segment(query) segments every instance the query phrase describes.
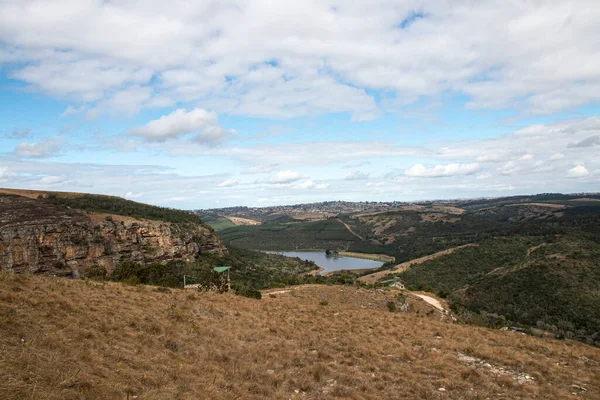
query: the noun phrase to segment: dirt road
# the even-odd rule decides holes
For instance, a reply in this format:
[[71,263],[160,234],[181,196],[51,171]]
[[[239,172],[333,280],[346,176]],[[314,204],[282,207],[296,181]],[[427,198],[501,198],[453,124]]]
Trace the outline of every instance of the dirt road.
[[419,297],[442,312],[445,312],[445,308],[443,306],[440,301],[430,296],[422,294],[413,294],[418,297]]
[[402,272],[408,269],[413,265],[422,263],[436,258],[445,255],[450,254],[455,251],[463,248],[472,246],[476,246],[476,244],[467,244],[464,245],[448,249],[426,256],[415,259],[396,265],[392,269],[378,272],[361,277],[359,280],[360,281],[368,283],[374,283],[378,281],[382,278],[388,275]]
[[361,240],[364,240],[364,238],[353,231],[349,225],[340,219],[338,218],[337,220],[344,225],[351,234],[357,237]]

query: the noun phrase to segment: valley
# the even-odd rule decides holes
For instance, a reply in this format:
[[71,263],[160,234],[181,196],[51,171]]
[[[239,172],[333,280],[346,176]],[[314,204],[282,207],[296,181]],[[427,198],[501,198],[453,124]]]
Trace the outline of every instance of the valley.
[[[301,220],[258,218],[256,210],[233,221],[217,214],[208,220],[221,225],[226,218],[232,224],[217,231],[192,212],[157,207],[115,197],[85,194],[2,190],[0,196],[0,344],[7,357],[0,360],[0,373],[10,378],[0,383],[0,399],[35,398],[41,392],[45,399],[176,398],[345,398],[352,399],[403,398],[546,398],[597,397],[600,393],[600,337],[600,195],[544,195],[417,204],[376,205],[332,216],[333,207],[326,207],[321,219]],[[228,266],[232,290],[214,266]],[[200,289],[182,289],[184,277]],[[303,260],[310,248],[319,259]],[[319,269],[325,261],[339,266]]]
[[[469,323],[490,324],[490,314],[511,323],[552,331],[555,335],[577,338],[591,344],[600,342],[600,299],[596,295],[600,290],[600,195],[584,193],[570,195],[552,194],[416,203],[357,203],[331,202],[310,206],[312,210],[322,210],[322,219],[318,221],[303,221],[292,218],[298,210],[305,210],[307,206],[257,209],[237,209],[238,215],[261,216],[261,225],[229,227],[218,232],[224,243],[237,247],[260,250],[295,251],[306,249],[328,249],[344,252],[384,255],[393,258],[376,270],[362,270],[354,275],[355,281],[370,284],[378,284],[384,281],[399,281],[409,289],[433,292],[448,299],[455,313],[462,314]],[[200,216],[207,212],[219,215],[219,210],[199,211]],[[278,219],[270,218],[277,212]]]

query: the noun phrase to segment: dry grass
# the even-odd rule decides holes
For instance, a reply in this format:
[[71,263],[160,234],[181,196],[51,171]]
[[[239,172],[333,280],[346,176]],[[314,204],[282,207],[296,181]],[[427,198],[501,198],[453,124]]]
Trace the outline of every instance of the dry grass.
[[245,218],[238,217],[229,216],[225,217],[231,221],[231,222],[237,226],[242,225],[246,226],[247,225],[252,226],[257,225],[261,225],[261,223],[262,222],[254,220]]
[[86,212],[87,216],[95,223],[99,223],[103,221],[108,217],[115,221],[122,222],[132,222],[147,221],[151,220],[145,220],[140,218],[136,218],[127,216],[123,216],[115,214],[104,213],[96,212]]
[[346,251],[341,251],[337,254],[344,257],[351,257],[371,260],[384,262],[394,262],[395,257],[383,254],[377,254],[361,253]]
[[[6,188],[0,188],[0,194],[18,195],[21,196],[34,199],[37,199],[40,195],[44,197],[50,194],[54,194],[61,197],[68,198],[79,197],[85,195],[85,193],[71,192],[52,191],[38,190],[18,189]],[[114,197],[116,196],[113,196],[98,194],[94,194],[95,196]]]
[[[133,287],[116,284],[43,277],[0,275],[0,399],[126,399],[135,396],[140,400],[163,399],[405,399],[565,399],[577,396],[592,399],[600,398],[600,349],[573,342],[544,339],[443,322],[423,304],[414,303],[412,313],[389,313],[385,305],[396,293],[335,286],[306,286],[254,300],[229,295],[207,294],[178,290],[163,293],[152,287]],[[533,382],[521,384],[511,376],[493,373],[500,368],[533,376]],[[487,362],[494,366],[490,370],[481,366]],[[464,359],[478,360],[468,364]]]
[[560,204],[544,203],[519,203],[515,204],[509,204],[506,206],[510,206],[519,207],[524,206],[543,207],[555,209],[560,209],[565,208],[565,205]]

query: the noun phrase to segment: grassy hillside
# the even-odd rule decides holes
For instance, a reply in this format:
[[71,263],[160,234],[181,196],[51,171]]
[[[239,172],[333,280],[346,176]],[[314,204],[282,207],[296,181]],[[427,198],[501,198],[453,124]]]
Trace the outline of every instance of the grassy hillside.
[[54,204],[58,204],[86,211],[106,213],[127,216],[142,219],[158,220],[175,223],[188,222],[199,224],[204,224],[201,218],[191,212],[180,210],[155,206],[124,199],[119,197],[88,194],[83,194],[76,196],[63,196],[59,193],[51,193],[42,198],[43,200]]
[[240,226],[223,230],[218,233],[225,243],[238,247],[265,250],[275,250],[282,251],[300,249],[346,248],[358,238],[351,234],[342,223],[334,219],[329,219],[322,221],[303,223],[256,225],[258,226]]
[[0,387],[0,399],[33,399],[62,400],[89,399],[250,399],[436,399],[449,398],[571,399],[575,393],[589,399],[600,398],[600,350],[574,342],[543,339],[506,332],[442,322],[419,313],[390,313],[385,305],[396,294],[337,286],[301,286],[290,292],[263,296],[262,300],[174,289],[167,292],[151,287],[17,275],[0,275]]
[[228,219],[226,217],[214,216],[210,217],[212,218],[203,218],[204,221],[213,228],[217,232],[225,229],[235,227],[236,225]]

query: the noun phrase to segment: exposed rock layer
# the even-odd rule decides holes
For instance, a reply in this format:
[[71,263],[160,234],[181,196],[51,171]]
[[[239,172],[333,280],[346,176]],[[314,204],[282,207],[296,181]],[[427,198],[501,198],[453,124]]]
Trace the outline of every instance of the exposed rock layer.
[[130,260],[142,263],[161,262],[180,259],[192,261],[203,252],[222,254],[226,251],[219,239],[206,227],[192,223],[171,223],[159,221],[141,220],[116,216],[99,216],[38,200],[12,195],[0,195],[0,266],[3,271],[22,273],[23,272],[78,276],[84,276],[86,268],[95,264],[104,266],[110,273],[119,261]]

